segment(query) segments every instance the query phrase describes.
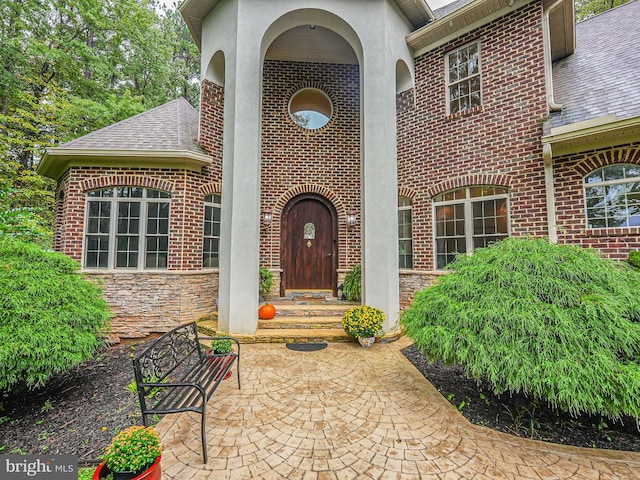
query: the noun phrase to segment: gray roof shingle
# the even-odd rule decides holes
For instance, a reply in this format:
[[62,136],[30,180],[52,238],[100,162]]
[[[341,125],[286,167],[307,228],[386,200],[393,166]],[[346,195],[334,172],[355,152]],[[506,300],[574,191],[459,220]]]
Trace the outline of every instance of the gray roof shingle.
[[563,111],[552,113],[544,125],[547,132],[552,128],[613,114],[619,119],[631,118],[640,115],[640,1],[632,0],[625,4],[584,21],[576,24],[576,51],[571,55],[553,64],[554,100],[563,106]]
[[202,154],[203,150],[197,144],[199,116],[197,110],[181,97],[162,105],[154,108],[61,145],[58,147],[66,149],[110,150],[145,151],[187,151]]

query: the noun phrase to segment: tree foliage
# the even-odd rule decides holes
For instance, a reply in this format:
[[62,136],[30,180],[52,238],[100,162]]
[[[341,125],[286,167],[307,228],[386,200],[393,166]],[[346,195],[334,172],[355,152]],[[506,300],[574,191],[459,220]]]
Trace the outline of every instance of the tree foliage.
[[[155,0],[82,0],[71,2],[64,0],[0,0],[0,168],[15,179],[34,169],[46,148],[71,140],[181,96],[197,105],[199,93],[199,53],[175,7],[161,12]],[[31,190],[31,183],[10,184],[10,197],[26,208],[47,208],[49,212],[42,212],[45,228],[52,230],[53,204],[50,192],[45,204]],[[46,187],[51,192],[53,185],[50,181]]]
[[411,307],[402,317],[408,335],[432,359],[462,365],[471,378],[488,381],[495,393],[520,392],[572,414],[585,413],[600,414],[615,418],[625,415],[640,418],[640,297],[640,277],[632,269],[600,257],[595,251],[573,246],[558,246],[541,239],[522,239],[510,238],[487,248],[477,250],[473,256],[461,256],[452,264],[453,272],[440,278],[434,285],[417,294]]
[[576,17],[577,21],[582,21],[616,7],[628,2],[630,0],[576,0],[575,7]]
[[101,337],[108,324],[109,312],[100,289],[77,273],[79,265],[63,254],[45,251],[36,245],[0,235],[0,391],[13,389],[24,385],[30,388],[42,386],[55,373],[65,371],[91,357],[102,342]]

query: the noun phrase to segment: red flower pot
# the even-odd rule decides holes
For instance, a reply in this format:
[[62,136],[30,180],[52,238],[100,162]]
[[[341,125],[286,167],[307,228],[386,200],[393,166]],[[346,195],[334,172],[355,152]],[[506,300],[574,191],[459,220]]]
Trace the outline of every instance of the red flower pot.
[[[114,480],[123,480],[126,478],[132,480],[161,480],[161,468],[160,466],[161,456],[158,456],[154,463],[145,471],[137,475],[127,472],[114,472]],[[96,469],[91,480],[100,480],[106,477],[112,472],[106,465],[103,461]]]

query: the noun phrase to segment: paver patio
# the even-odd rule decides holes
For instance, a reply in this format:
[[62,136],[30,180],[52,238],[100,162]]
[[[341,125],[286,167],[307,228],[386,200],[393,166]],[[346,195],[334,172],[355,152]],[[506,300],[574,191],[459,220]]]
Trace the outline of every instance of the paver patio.
[[562,446],[517,438],[471,424],[451,406],[399,351],[411,343],[405,339],[365,349],[356,344],[330,344],[326,349],[315,352],[297,352],[287,349],[284,344],[242,345],[241,391],[233,379],[225,381],[209,404],[207,423],[209,463],[202,464],[198,414],[167,415],[158,425],[165,447],[163,454],[163,479],[188,480],[277,478],[310,480],[339,479],[488,479],[539,480],[546,479],[597,480],[635,480],[640,478],[640,453],[597,450]]

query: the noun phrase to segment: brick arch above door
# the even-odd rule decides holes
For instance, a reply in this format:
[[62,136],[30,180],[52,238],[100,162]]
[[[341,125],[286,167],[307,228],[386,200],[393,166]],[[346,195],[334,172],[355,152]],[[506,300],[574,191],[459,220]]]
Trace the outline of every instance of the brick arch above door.
[[308,194],[310,193],[319,195],[330,201],[335,209],[338,216],[339,226],[346,225],[347,213],[347,209],[336,193],[325,187],[313,184],[301,184],[292,188],[280,196],[274,204],[273,209],[274,222],[279,222],[284,208],[290,200],[302,194]]

